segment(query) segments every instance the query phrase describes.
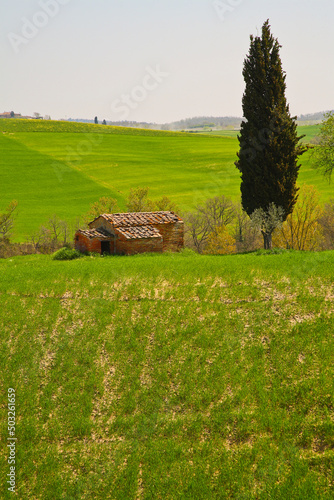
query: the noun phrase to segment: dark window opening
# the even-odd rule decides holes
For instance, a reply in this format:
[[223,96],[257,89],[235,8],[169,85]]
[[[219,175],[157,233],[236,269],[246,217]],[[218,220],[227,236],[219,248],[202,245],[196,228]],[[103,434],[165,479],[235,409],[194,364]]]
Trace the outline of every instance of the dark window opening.
[[101,241],[101,254],[108,253],[106,254],[110,254],[110,241]]

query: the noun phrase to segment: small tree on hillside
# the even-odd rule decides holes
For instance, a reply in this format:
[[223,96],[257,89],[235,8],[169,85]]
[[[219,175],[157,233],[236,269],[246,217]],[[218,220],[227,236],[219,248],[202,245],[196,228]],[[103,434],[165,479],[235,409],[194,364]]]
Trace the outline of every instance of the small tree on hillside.
[[330,181],[332,173],[334,169],[334,111],[329,113],[325,114],[325,119],[322,123],[320,129],[320,133],[318,137],[318,144],[314,148],[313,153],[313,157],[315,160],[317,168],[321,169],[325,177],[327,177]]
[[84,219],[87,224],[93,220],[100,215],[105,213],[108,214],[115,213],[119,212],[118,203],[116,199],[109,197],[101,197],[99,200],[90,205],[90,208],[84,217]]
[[148,198],[149,187],[139,187],[137,188],[131,188],[129,193],[128,200],[126,206],[128,212],[150,212],[155,210],[155,203]]
[[[265,220],[270,211],[273,203],[277,207],[281,207],[283,220],[292,212],[297,199],[297,190],[296,183],[299,169],[298,158],[307,148],[299,145],[299,140],[295,118],[291,118],[285,95],[286,84],[279,53],[280,45],[270,32],[270,27],[268,19],[263,25],[261,37],[250,37],[251,43],[249,53],[244,62],[243,74],[246,86],[242,101],[244,120],[241,125],[241,131],[238,137],[240,148],[236,165],[241,173],[241,183],[242,205],[249,216],[259,209]],[[271,248],[272,224],[262,224],[262,232],[264,243],[264,248]]]
[[95,124],[98,124],[98,118],[99,117],[95,116],[94,121]]
[[176,213],[180,210],[179,209],[177,205],[171,200],[167,197],[166,196],[162,196],[161,198],[155,201],[155,210],[160,211],[172,211]]

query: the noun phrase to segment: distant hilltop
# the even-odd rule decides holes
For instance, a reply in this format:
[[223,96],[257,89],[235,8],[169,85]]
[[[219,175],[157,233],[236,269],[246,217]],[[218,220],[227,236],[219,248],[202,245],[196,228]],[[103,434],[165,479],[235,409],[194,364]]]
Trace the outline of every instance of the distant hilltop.
[[[76,118],[62,119],[59,121],[64,121],[86,123],[96,123],[115,126],[156,130],[177,131],[198,132],[208,130],[218,130],[222,129],[239,130],[243,119],[242,117],[226,116],[221,117],[203,116],[198,117],[194,117],[168,123],[161,123],[129,121],[111,121],[92,119]],[[312,125],[320,123],[323,121],[325,113],[330,111],[322,111],[316,113],[306,114],[302,114],[297,117],[297,125]],[[10,112],[4,112],[0,114],[0,118],[5,118],[51,120],[49,114],[43,117],[38,113],[34,113],[34,116],[24,116],[18,113]]]
[[[178,131],[182,130],[189,131],[197,131],[211,129],[232,129],[237,130],[241,127],[242,117],[226,116],[220,117],[204,116],[200,116],[162,124],[149,122],[127,121],[106,121],[106,125],[148,129]],[[297,116],[297,123],[300,125],[308,125],[320,123],[323,120],[325,113],[329,111],[323,111],[315,113],[302,115]],[[94,120],[90,119],[75,119],[71,118],[67,121],[73,121],[90,123],[94,123]]]

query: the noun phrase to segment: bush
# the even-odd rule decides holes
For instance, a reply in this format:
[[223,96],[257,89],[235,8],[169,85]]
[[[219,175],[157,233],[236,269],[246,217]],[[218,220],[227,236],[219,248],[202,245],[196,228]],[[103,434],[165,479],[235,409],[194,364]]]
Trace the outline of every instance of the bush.
[[292,249],[287,249],[275,247],[271,249],[259,249],[255,251],[255,255],[278,255],[286,253],[290,253],[294,250]]
[[77,251],[76,250],[65,247],[63,247],[57,251],[52,255],[52,259],[55,260],[71,260],[76,259],[81,257],[81,254]]
[[206,248],[203,253],[208,254],[230,254],[236,252],[236,243],[235,239],[229,233],[225,226],[216,227],[215,231],[209,234]]

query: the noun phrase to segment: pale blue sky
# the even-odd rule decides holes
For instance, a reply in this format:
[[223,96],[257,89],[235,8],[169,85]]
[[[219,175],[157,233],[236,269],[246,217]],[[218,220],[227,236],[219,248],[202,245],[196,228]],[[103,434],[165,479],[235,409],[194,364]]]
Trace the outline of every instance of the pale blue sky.
[[1,35],[0,54],[2,65],[0,88],[0,112],[13,110],[25,114],[40,113],[55,118],[76,117],[115,120],[124,119],[142,121],[167,122],[187,117],[203,115],[242,115],[241,101],[244,85],[242,74],[243,60],[249,49],[249,35],[260,33],[263,22],[269,18],[273,33],[282,45],[281,56],[284,69],[287,73],[287,96],[292,114],[309,113],[334,108],[334,0],[2,0],[0,7],[0,23]]

